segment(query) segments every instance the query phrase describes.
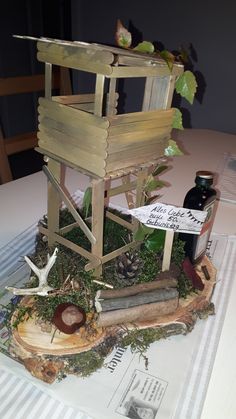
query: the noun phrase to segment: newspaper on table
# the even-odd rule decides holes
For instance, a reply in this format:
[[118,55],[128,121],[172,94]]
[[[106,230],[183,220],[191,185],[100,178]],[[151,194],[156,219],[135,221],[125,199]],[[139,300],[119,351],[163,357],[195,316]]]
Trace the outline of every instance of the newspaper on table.
[[234,203],[236,203],[236,155],[232,155],[228,153],[225,153],[223,158],[218,169],[219,173],[219,180],[217,186],[220,191],[220,194],[219,199],[223,201]]

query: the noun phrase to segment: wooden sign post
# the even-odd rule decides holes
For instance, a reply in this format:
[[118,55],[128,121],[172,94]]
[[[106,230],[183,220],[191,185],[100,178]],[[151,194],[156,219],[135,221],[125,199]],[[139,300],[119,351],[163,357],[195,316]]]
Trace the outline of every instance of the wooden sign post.
[[167,230],[169,231],[166,231],[165,242],[164,247],[164,251],[162,263],[162,271],[168,270],[170,267],[171,256],[172,252],[172,248],[174,236],[174,232],[173,230],[171,231]]

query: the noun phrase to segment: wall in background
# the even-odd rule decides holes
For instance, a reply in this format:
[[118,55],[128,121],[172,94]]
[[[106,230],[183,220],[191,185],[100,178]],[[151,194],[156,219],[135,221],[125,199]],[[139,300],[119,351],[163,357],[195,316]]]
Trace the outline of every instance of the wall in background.
[[[10,77],[44,73],[44,65],[37,61],[36,43],[29,41],[16,39],[11,35],[15,34],[36,36],[37,37],[44,36],[70,39],[71,19],[70,1],[64,0],[9,0],[1,3],[0,24],[0,77],[5,78]],[[14,95],[6,97],[0,97],[0,124],[5,137],[7,137],[35,130],[37,126],[38,114],[38,95],[30,93],[28,94]],[[42,156],[34,150],[28,150],[9,157],[11,168],[15,179],[37,171],[41,169],[43,162]]]
[[[1,4],[0,25],[0,77],[4,78],[17,76],[44,73],[44,65],[37,61],[37,53],[36,42],[17,39],[13,37],[14,34],[21,35],[29,35],[37,37],[44,36],[59,38],[66,38],[70,37],[70,8],[66,7],[69,2],[66,0],[61,1],[55,0],[20,0],[9,0]],[[35,121],[37,121],[37,102],[33,100],[33,94],[27,95],[17,95],[13,97],[0,97],[0,117],[5,134],[8,136],[35,129]],[[21,108],[26,108],[26,112],[21,112],[21,116],[17,118]]]
[[[193,2],[185,0],[178,1],[152,0],[139,1],[133,0],[120,0],[115,2],[108,0],[93,1],[85,0],[71,0],[72,12],[72,39],[101,43],[114,44],[114,36],[116,25],[116,21],[119,17],[124,25],[134,33],[137,41],[142,40],[155,41],[169,50],[178,49],[180,45],[191,46],[191,61],[199,84],[198,95],[192,107],[184,100],[180,101],[183,110],[185,127],[212,129],[230,133],[236,133],[235,101],[236,91],[235,73],[236,57],[235,51],[236,33],[235,17],[236,13],[236,3],[231,0],[220,2],[209,0],[202,2]],[[127,96],[127,111],[138,99],[138,92],[135,85],[129,89]],[[80,86],[80,90],[84,91],[87,86]]]

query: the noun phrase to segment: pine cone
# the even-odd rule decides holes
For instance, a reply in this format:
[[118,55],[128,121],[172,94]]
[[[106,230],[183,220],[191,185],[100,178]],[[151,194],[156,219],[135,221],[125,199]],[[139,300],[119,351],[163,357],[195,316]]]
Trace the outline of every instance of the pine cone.
[[119,283],[126,284],[132,285],[131,284],[135,283],[135,279],[139,270],[140,262],[137,252],[126,252],[117,257],[116,264],[116,271]]

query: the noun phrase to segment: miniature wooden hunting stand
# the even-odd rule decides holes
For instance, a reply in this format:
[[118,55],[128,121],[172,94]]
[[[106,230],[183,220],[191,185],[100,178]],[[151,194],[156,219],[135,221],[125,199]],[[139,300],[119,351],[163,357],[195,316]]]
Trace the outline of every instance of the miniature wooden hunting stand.
[[[43,154],[48,165],[43,168],[49,180],[48,195],[48,228],[40,227],[41,233],[48,235],[49,245],[58,242],[72,249],[89,260],[84,270],[94,269],[97,277],[102,273],[102,265],[132,247],[136,246],[138,242],[132,242],[108,254],[103,255],[103,237],[104,209],[110,197],[125,192],[129,208],[138,207],[144,203],[143,188],[150,169],[164,153],[171,132],[174,111],[171,106],[176,77],[183,73],[183,66],[175,63],[171,72],[164,60],[149,55],[102,45],[60,41],[43,38],[37,44],[38,50],[37,59],[45,63],[45,98],[39,98],[39,114],[38,151]],[[92,212],[91,231],[87,226],[71,203],[61,185],[61,171],[64,164],[90,176],[92,191]],[[52,64],[95,74],[95,94],[81,94],[52,97],[51,92]],[[142,107],[140,112],[117,114],[117,105],[119,97],[117,90],[117,80],[123,78],[145,78]],[[62,234],[67,232],[78,224],[91,242],[91,252],[84,249],[65,239]],[[65,203],[75,219],[74,223],[62,229],[59,228],[59,211],[61,200]],[[106,210],[105,215],[133,231],[137,228],[137,221],[128,222]],[[113,179],[121,179],[120,186],[111,187]]]
[[[12,334],[7,350],[14,359],[19,359],[34,376],[49,383],[68,374],[87,376],[102,366],[105,359],[114,347],[133,347],[143,355],[145,349],[156,340],[192,330],[197,318],[213,314],[214,307],[210,300],[215,285],[216,271],[206,256],[197,267],[193,267],[188,258],[176,257],[170,267],[170,257],[175,223],[181,226],[180,222],[171,221],[171,228],[161,221],[160,227],[167,227],[164,251],[164,255],[151,252],[142,255],[141,242],[134,241],[109,247],[108,253],[102,252],[111,236],[114,243],[120,236],[129,242],[127,231],[135,232],[138,228],[139,218],[143,225],[158,227],[156,221],[160,220],[159,207],[147,210],[145,188],[152,173],[161,160],[170,138],[175,110],[170,108],[176,79],[183,71],[182,64],[174,64],[171,72],[166,63],[152,54],[141,54],[133,51],[94,44],[44,39],[38,39],[38,60],[45,63],[45,97],[39,99],[39,110],[38,151],[44,155],[47,164],[42,168],[48,179],[48,214],[47,227],[41,221],[39,228],[41,233],[48,236],[48,244],[40,234],[34,260],[24,257],[34,275],[29,278],[29,285],[25,288],[5,287],[17,297],[24,296],[14,307],[11,300],[10,309],[14,315],[5,317]],[[92,73],[95,78],[95,93],[52,97],[52,65],[57,65],[69,69]],[[63,186],[63,166],[68,166],[89,176],[91,188],[91,218],[83,220]],[[141,110],[133,113],[118,114],[119,104],[119,78],[140,78],[145,81]],[[109,197],[125,193],[130,212],[135,218],[122,218],[122,213],[109,210]],[[80,237],[79,245],[68,239],[65,234],[78,225],[89,241],[90,246],[83,248],[84,237]],[[63,211],[67,220],[67,211],[60,210],[63,201],[74,218],[74,223],[61,227]],[[120,225],[115,239],[104,225],[114,225],[110,220]],[[113,269],[106,280],[106,270],[102,271],[103,265],[115,258]],[[96,278],[88,282],[85,271],[93,270]],[[204,220],[200,217],[196,221],[199,231]],[[132,264],[132,275],[128,269],[120,271],[120,267],[126,268]],[[135,253],[127,251],[136,246],[141,246]],[[58,248],[54,246],[57,241],[66,248]],[[57,251],[62,260],[56,265]],[[151,272],[147,272],[146,265],[154,267]],[[48,247],[53,245],[54,250],[51,256]],[[78,254],[88,261],[86,266]],[[101,283],[110,289],[98,288]],[[110,219],[104,224],[104,215]],[[152,216],[149,222],[149,211],[153,211]],[[187,231],[192,231],[192,226],[188,225]],[[175,253],[181,253],[181,245]],[[162,273],[160,267],[162,257]],[[139,274],[143,276],[141,283]]]

